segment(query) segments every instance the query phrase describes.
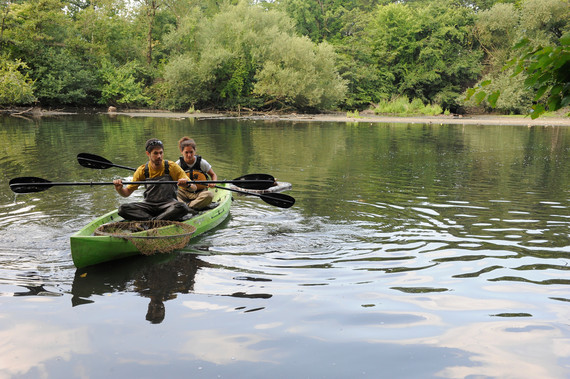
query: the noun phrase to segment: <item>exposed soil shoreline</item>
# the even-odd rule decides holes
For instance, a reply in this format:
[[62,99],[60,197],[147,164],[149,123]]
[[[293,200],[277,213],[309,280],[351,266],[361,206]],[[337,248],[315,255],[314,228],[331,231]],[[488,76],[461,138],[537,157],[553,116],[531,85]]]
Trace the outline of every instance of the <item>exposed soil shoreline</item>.
[[520,117],[493,115],[449,116],[421,116],[409,117],[387,116],[375,115],[371,113],[363,113],[358,117],[347,117],[345,113],[305,114],[259,114],[215,113],[177,113],[160,111],[152,112],[144,111],[138,112],[116,112],[117,115],[127,115],[131,117],[159,117],[182,118],[195,118],[199,119],[216,118],[225,118],[248,119],[271,121],[318,122],[382,123],[435,124],[498,125],[553,126],[570,126],[570,117],[543,117],[533,120],[529,117],[518,116]]
[[[570,117],[540,117],[534,120],[527,116],[479,115],[471,115],[461,116],[453,115],[447,116],[443,115],[437,116],[410,116],[402,117],[396,116],[376,115],[371,112],[363,112],[357,117],[347,117],[346,113],[299,114],[293,113],[284,114],[272,113],[220,113],[186,113],[157,110],[120,110],[112,112],[103,111],[94,113],[116,116],[143,117],[158,117],[178,119],[185,119],[189,118],[202,119],[248,119],[272,122],[279,121],[304,122],[335,122],[358,123],[384,123],[429,124],[492,125],[557,126],[570,126]],[[86,112],[60,111],[36,109],[9,114],[24,117],[44,117],[84,113]]]

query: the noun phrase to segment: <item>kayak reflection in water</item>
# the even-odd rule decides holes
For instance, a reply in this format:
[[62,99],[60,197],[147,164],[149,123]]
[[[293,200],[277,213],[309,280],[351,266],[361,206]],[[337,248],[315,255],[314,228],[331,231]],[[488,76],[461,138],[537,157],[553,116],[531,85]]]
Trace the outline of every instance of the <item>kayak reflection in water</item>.
[[191,254],[177,254],[165,254],[137,257],[119,262],[92,266],[77,270],[75,276],[72,288],[72,306],[93,303],[89,298],[94,295],[100,295],[116,292],[129,292],[133,290],[142,296],[150,299],[145,319],[154,324],[161,323],[165,317],[165,301],[176,299],[178,293],[191,293],[194,288],[196,272],[207,264],[196,256]]
[[[150,184],[144,192],[144,201],[123,204],[119,207],[118,214],[126,220],[181,220],[190,210],[187,205],[177,200],[177,184]],[[188,185],[189,178],[183,170],[175,163],[163,159],[164,153],[163,142],[153,137],[146,142],[145,148],[149,161],[138,167],[133,176],[133,181],[178,181],[178,186],[187,187],[191,190],[198,190],[195,184]],[[139,186],[138,184],[130,184],[124,187],[121,179],[115,179],[113,183],[117,192],[124,197],[130,196]]]
[[[160,324],[165,318],[165,303],[170,300],[176,299],[179,294],[190,294],[194,292],[195,279],[198,271],[212,266],[196,255],[185,253],[171,253],[136,257],[87,267],[76,270],[72,288],[72,306],[76,306],[94,303],[95,299],[90,298],[95,295],[101,296],[105,294],[117,292],[124,293],[133,291],[150,300],[145,319],[154,324]],[[257,300],[264,300],[272,298],[272,294],[266,293],[233,292],[229,294],[217,295],[244,299],[250,306],[235,307],[245,313],[257,311],[264,309]],[[253,282],[271,282],[271,279],[246,276],[234,277],[235,280]]]

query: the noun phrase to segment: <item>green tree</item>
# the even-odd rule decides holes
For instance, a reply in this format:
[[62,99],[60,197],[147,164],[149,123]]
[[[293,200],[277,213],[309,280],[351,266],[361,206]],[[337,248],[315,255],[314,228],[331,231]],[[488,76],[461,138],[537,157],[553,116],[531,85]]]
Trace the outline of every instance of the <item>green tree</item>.
[[41,54],[29,60],[35,82],[36,88],[35,94],[41,104],[52,105],[91,105],[96,103],[96,100],[99,96],[99,86],[97,78],[97,69],[92,62],[87,61],[87,56],[76,55],[72,50],[52,46],[42,49]]
[[[235,6],[226,6],[221,12],[210,19],[187,19],[183,21],[176,37],[172,39],[181,53],[165,66],[162,94],[166,93],[165,101],[170,107],[185,108],[190,106],[211,104],[217,107],[234,109],[238,106],[260,108],[266,106],[292,106],[300,108],[315,107],[328,107],[344,98],[344,85],[335,68],[335,54],[327,44],[316,46],[307,39],[295,36],[293,24],[284,13],[268,10],[242,2]],[[183,38],[179,33],[181,29],[191,33]],[[184,28],[186,20],[191,27]],[[189,43],[181,43],[185,38]]]
[[417,6],[398,3],[378,7],[368,27],[366,41],[372,48],[372,58],[379,71],[383,71],[386,78],[385,88],[382,92],[387,94],[404,95],[411,99],[418,98],[427,103],[436,102],[448,109],[455,109],[458,105],[456,99],[470,82],[474,81],[481,70],[480,61],[482,54],[474,45],[471,36],[474,14],[470,9],[460,6],[450,1],[423,3]]
[[149,65],[152,63],[152,58],[153,48],[156,42],[156,41],[153,37],[155,26],[157,19],[157,13],[164,4],[164,0],[137,0],[139,3],[139,9],[141,14],[145,17],[147,29],[146,32],[146,60]]
[[377,1],[370,0],[281,0],[274,2],[266,2],[266,7],[284,11],[295,22],[296,30],[301,34],[308,37],[314,42],[318,43],[325,41],[332,43],[341,39],[352,24],[360,22],[360,17],[373,10]]
[[344,96],[346,88],[344,83],[336,71],[335,64],[336,56],[332,46],[324,42],[316,46],[307,39],[291,36],[284,36],[272,46],[273,55],[269,57],[255,76],[256,81],[254,91],[257,95],[292,105],[299,108],[321,108],[328,109],[334,107]]
[[35,85],[35,95],[42,104],[85,104],[94,103],[97,94],[96,69],[85,52],[82,42],[75,33],[71,17],[65,12],[63,0],[30,0],[26,2],[12,4],[4,32],[4,50],[12,59],[25,61],[29,68],[29,74]]
[[27,73],[22,73],[21,70],[27,69],[27,65],[19,60],[15,61],[11,61],[3,57],[0,57],[0,105],[29,104],[36,100],[33,94],[33,82],[29,77]]
[[103,65],[100,71],[103,83],[101,91],[101,97],[98,103],[106,105],[116,104],[130,106],[147,106],[150,102],[150,98],[144,94],[144,83],[136,78],[141,78],[140,71],[144,69],[134,60],[124,65],[117,67],[110,64],[107,60]]
[[517,37],[517,30],[520,20],[520,14],[513,4],[500,3],[493,6],[492,9],[482,11],[477,14],[475,23],[474,34],[485,54],[485,63],[495,70],[503,66],[510,57],[512,46]]
[[144,38],[135,30],[127,5],[124,0],[91,0],[81,8],[77,9],[73,16],[73,23],[76,34],[86,54],[90,55],[90,60],[100,61],[107,60],[119,66],[134,60],[144,61]]

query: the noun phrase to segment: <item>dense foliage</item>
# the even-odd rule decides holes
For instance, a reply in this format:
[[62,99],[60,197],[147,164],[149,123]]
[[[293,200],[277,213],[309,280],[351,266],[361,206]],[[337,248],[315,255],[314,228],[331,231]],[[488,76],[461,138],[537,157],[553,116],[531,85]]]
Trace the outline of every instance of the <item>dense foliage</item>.
[[570,2],[563,0],[525,0],[518,7],[512,4],[495,4],[491,9],[482,12],[478,15],[475,34],[486,54],[486,63],[489,68],[476,87],[469,89],[466,96],[471,102],[495,108],[504,113],[530,113],[534,119],[547,109],[554,111],[569,105],[570,99]]
[[241,3],[236,6],[225,6],[213,18],[185,19],[181,23],[192,23],[195,27],[184,27],[176,33],[175,41],[195,41],[191,46],[181,46],[164,68],[165,104],[177,108],[193,107],[197,104],[234,109],[238,107],[261,108],[271,105],[292,106],[303,109],[310,108],[329,108],[339,103],[345,96],[345,85],[335,69],[335,55],[332,47],[325,42],[315,45],[306,38],[295,35],[292,22],[280,12],[271,11]]
[[[557,109],[568,105],[568,39],[570,12],[567,0],[440,0],[375,1],[367,0],[287,0],[265,1],[228,0],[223,2],[210,0],[0,0],[0,105],[37,104],[44,106],[84,106],[161,107],[176,110],[212,108],[229,110],[250,109],[295,109],[300,110],[390,108],[381,106],[399,99],[457,113],[466,106],[492,106],[504,113],[525,113],[534,106],[535,115],[546,109]],[[468,94],[472,101],[464,103],[466,89]]]

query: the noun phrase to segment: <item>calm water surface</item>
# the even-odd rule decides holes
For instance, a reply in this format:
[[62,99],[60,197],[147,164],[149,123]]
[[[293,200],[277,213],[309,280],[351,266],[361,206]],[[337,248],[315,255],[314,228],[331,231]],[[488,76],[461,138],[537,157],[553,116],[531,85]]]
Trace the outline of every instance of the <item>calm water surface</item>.
[[[403,124],[289,123],[258,120],[190,120],[155,118],[108,117],[104,116],[68,116],[30,120],[15,118],[0,118],[0,281],[0,378],[155,378],[160,377],[253,378],[456,378],[475,377],[512,378],[570,378],[570,130],[558,127],[479,126]],[[135,167],[146,159],[142,146],[150,136],[164,140],[167,159],[177,159],[177,140],[186,134],[196,139],[199,152],[213,165],[220,178],[231,179],[247,173],[265,172],[292,184],[296,205],[288,209],[276,208],[256,198],[236,196],[229,219],[214,231],[197,238],[184,252],[137,258],[76,270],[70,257],[69,236],[89,221],[127,201],[141,199],[140,192],[124,200],[111,187],[65,186],[38,193],[14,196],[7,182],[17,176],[36,176],[59,182],[106,181],[130,175],[122,169],[90,170],[77,164],[76,155],[83,151],[103,156],[117,164]]]

